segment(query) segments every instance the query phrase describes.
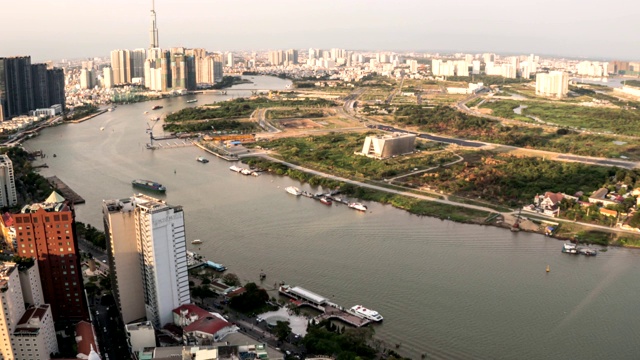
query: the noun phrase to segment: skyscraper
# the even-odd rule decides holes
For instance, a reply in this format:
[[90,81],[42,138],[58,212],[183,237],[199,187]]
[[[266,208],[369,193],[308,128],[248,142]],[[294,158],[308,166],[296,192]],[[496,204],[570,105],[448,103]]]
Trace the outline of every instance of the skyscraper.
[[4,207],[13,206],[17,204],[17,196],[15,184],[14,173],[11,159],[6,155],[2,154],[0,157],[0,206]]
[[60,68],[47,69],[47,79],[49,91],[49,106],[58,104],[62,106],[63,112],[66,108],[65,89],[65,81],[64,70]]
[[125,199],[103,201],[103,210],[105,232],[109,241],[108,249],[114,293],[117,304],[125,322],[129,322],[138,318],[142,314],[158,328],[173,321],[172,310],[184,304],[190,303],[186,256],[186,241],[183,209],[179,206],[171,206],[160,200],[141,194]]
[[44,300],[51,305],[54,321],[76,321],[88,319],[88,312],[83,290],[78,243],[75,230],[75,214],[71,203],[67,201],[54,191],[43,203],[28,205],[22,208],[21,213],[12,215],[15,222],[17,250],[16,256],[35,258],[40,270]]
[[46,64],[34,64],[31,66],[32,70],[32,77],[34,96],[34,109],[45,108],[51,106],[50,101],[49,93],[47,72],[47,68]]
[[103,84],[104,88],[109,89],[113,87],[113,81],[114,83],[113,76],[113,72],[111,67],[106,67],[104,68],[103,69]]
[[144,49],[135,49],[130,52],[131,60],[131,64],[132,68],[131,75],[132,78],[144,78],[144,63],[147,57],[147,51]]
[[0,58],[0,69],[4,70],[2,79],[0,77],[0,101],[3,108],[5,118],[9,118],[28,113],[28,111],[34,109],[34,96],[32,79],[31,60],[30,56],[17,57]]
[[157,25],[156,21],[155,2],[156,1],[152,0],[151,18],[150,39],[150,44],[149,48],[158,48],[159,46],[159,41]]

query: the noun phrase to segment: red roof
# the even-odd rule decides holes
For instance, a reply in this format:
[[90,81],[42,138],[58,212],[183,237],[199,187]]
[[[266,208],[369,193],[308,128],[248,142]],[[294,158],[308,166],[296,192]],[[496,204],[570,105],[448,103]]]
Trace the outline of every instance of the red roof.
[[94,333],[92,325],[88,322],[83,320],[77,323],[75,327],[78,354],[83,354],[88,356],[93,345],[93,350],[98,351],[98,347],[96,346],[96,342],[94,337]]
[[227,297],[230,298],[243,294],[247,290],[243,287],[239,288],[226,294]]
[[193,332],[197,331],[213,335],[222,329],[231,325],[230,323],[217,317],[218,316],[210,315],[199,319],[184,328],[185,333]]
[[546,192],[544,196],[547,198],[548,198],[555,204],[559,203],[564,197],[565,196],[561,193],[558,193]]
[[176,314],[181,315],[181,314],[183,310],[187,310],[188,311],[187,315],[191,315],[194,314],[198,316],[198,318],[202,318],[212,315],[207,311],[193,304],[184,304],[177,308],[172,311]]
[[13,226],[14,222],[14,220],[10,213],[6,212],[2,215],[2,219],[3,221],[5,226],[8,227]]

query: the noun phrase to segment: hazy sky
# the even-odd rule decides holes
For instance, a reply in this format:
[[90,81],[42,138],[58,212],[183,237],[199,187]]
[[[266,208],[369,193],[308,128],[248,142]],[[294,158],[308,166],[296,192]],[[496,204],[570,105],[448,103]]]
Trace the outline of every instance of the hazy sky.
[[[295,0],[155,0],[161,47],[182,46],[218,50],[307,48],[311,47],[374,50],[407,50],[549,54],[576,57],[640,60],[640,8],[636,0],[620,0],[609,3],[592,0],[543,0],[529,1],[507,0]],[[1,0],[3,29],[0,33],[0,56],[31,55],[35,62],[51,59],[105,56],[114,48],[147,48],[149,43],[149,19],[151,0]]]

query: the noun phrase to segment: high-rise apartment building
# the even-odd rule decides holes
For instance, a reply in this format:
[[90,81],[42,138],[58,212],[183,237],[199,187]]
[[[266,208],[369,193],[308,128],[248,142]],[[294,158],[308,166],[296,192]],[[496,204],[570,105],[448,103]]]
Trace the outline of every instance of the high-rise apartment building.
[[144,73],[144,64],[147,57],[147,51],[144,49],[135,49],[130,52],[131,60],[131,67],[132,65],[131,75],[132,79],[135,78],[143,78],[145,74]]
[[88,312],[83,290],[78,243],[75,230],[75,214],[71,204],[54,191],[43,203],[34,204],[23,207],[20,214],[13,214],[17,248],[16,255],[35,258],[40,271],[45,302],[51,305],[54,321],[76,321],[88,319]]
[[93,70],[83,69],[81,71],[79,81],[80,79],[80,88],[83,89],[89,89],[93,87]]
[[113,73],[112,68],[107,66],[103,68],[103,84],[104,88],[108,89],[112,88],[114,84]]
[[298,64],[298,50],[293,49],[289,49],[285,54],[285,62],[289,64]]
[[32,79],[34,95],[34,109],[46,108],[52,105],[50,102],[49,89],[48,85],[47,68],[46,64],[34,64],[31,66],[32,72]]
[[[33,303],[34,299],[33,294],[40,292],[40,297],[35,299],[41,302],[40,280],[38,274],[37,264],[33,263],[18,264],[9,262],[4,263],[0,262],[0,359],[13,360],[23,359],[44,360],[50,359],[50,354],[58,352],[57,341],[50,306],[42,303]],[[24,289],[30,289],[29,297],[23,294]]]
[[53,68],[47,70],[49,101],[49,106],[60,104],[64,112],[66,109],[65,86],[65,81],[64,70],[61,68]]
[[285,55],[284,51],[282,50],[276,50],[274,51],[269,51],[268,56],[268,61],[271,65],[276,66],[282,65],[284,63]]
[[17,205],[17,195],[16,191],[14,173],[11,159],[7,155],[3,154],[0,157],[0,207],[6,207],[13,206]]
[[131,75],[132,69],[131,54],[130,50],[113,50],[110,55],[111,59],[111,67],[113,71],[114,81],[114,85],[126,84],[131,83]]
[[560,71],[552,71],[548,73],[536,73],[536,95],[544,96],[561,98],[566,96],[568,92],[569,77],[567,73]]
[[160,200],[141,194],[125,199],[104,201],[103,208],[105,231],[109,240],[108,250],[112,277],[112,285],[117,304],[125,322],[136,320],[143,314],[157,328],[173,321],[173,310],[181,305],[190,303],[186,256],[186,240],[183,209],[179,206],[171,206]]

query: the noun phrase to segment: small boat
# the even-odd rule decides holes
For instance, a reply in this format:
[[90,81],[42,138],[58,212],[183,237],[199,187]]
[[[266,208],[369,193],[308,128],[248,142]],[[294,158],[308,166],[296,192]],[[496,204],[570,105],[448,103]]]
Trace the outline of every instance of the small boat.
[[261,172],[259,171],[252,171],[251,175],[257,177],[261,175]]
[[326,197],[322,197],[318,200],[320,200],[320,202],[324,204],[329,206],[332,205],[332,201]]
[[145,110],[144,114],[148,114],[150,112],[146,111]]
[[166,191],[166,187],[165,187],[161,184],[153,181],[140,179],[137,179],[132,181],[132,186],[137,187],[149,190],[160,192],[164,192]]
[[360,203],[349,203],[348,206],[350,208],[361,211],[367,211],[367,207],[364,205]]
[[208,163],[209,161],[209,160],[201,156],[199,157],[198,157],[195,159],[199,162],[204,163]]
[[249,169],[245,168],[244,168],[239,172],[242,174],[247,176],[252,174],[253,171]]
[[111,112],[115,110],[115,109],[116,108],[112,107],[107,109],[109,110],[107,111]]
[[233,165],[229,168],[231,171],[238,172],[242,171],[242,168],[238,167],[234,165]]
[[286,187],[285,190],[287,192],[290,194],[297,196],[301,195],[302,193],[299,188],[298,188],[294,186],[288,186],[290,187]]
[[550,272],[550,267],[551,266],[547,265],[546,270],[547,273]]
[[104,131],[105,127],[100,127],[100,131]]
[[194,103],[198,101],[197,99],[190,99],[192,100],[187,100],[187,103]]
[[562,252],[565,253],[573,254],[577,254],[577,248],[575,244],[568,243],[564,243],[563,245]]
[[260,280],[264,280],[266,277],[266,273],[262,272],[259,274]]
[[161,109],[164,107],[160,105],[156,105],[152,107],[152,110],[156,110]]
[[314,195],[306,191],[302,191],[301,194],[301,195],[309,198],[313,198],[314,196]]
[[586,256],[595,256],[597,255],[597,251],[593,249],[587,248],[581,248],[580,250],[579,248],[579,253]]
[[191,244],[197,245],[202,244],[202,240],[198,239],[194,239],[196,240],[191,241]]

